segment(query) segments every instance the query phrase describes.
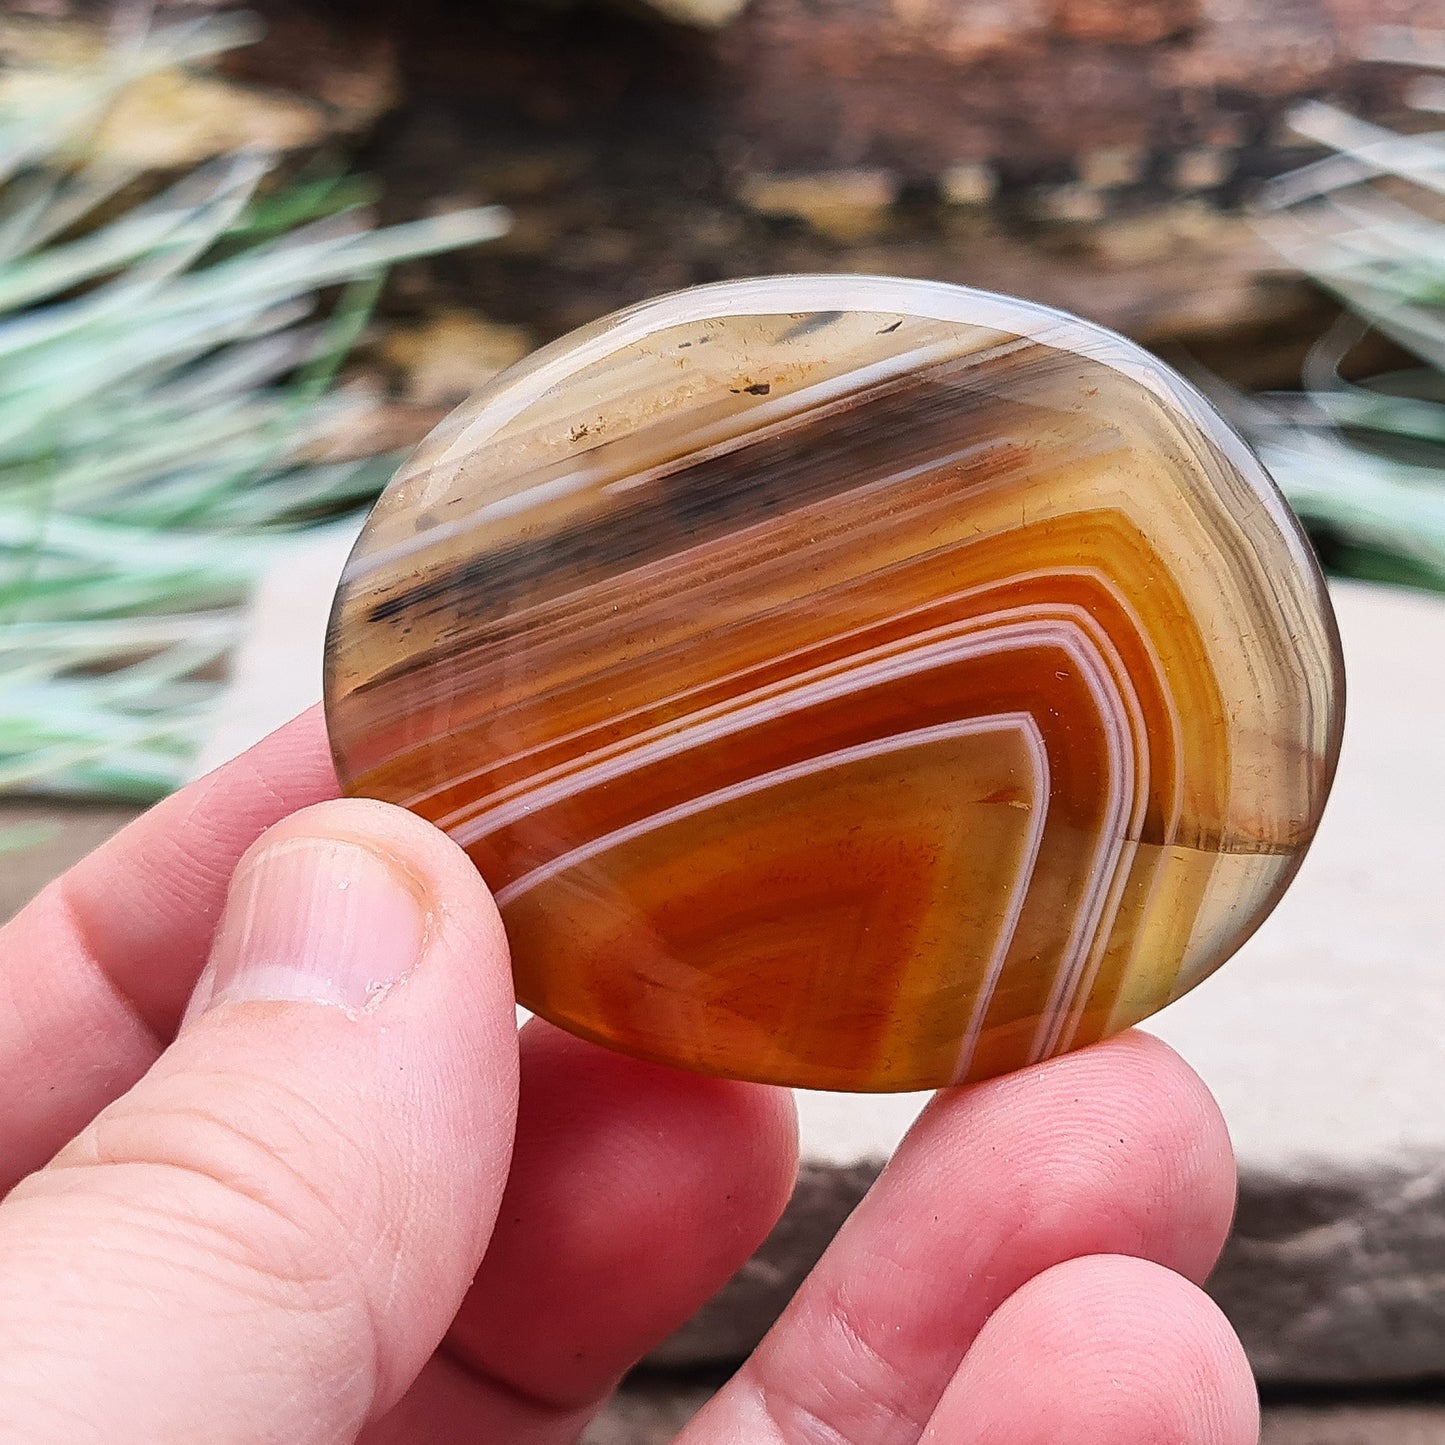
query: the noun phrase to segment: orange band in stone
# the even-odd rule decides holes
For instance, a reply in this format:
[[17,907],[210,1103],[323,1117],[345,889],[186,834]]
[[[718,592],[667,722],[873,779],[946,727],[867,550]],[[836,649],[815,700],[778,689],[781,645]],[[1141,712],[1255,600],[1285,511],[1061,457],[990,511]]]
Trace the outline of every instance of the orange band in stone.
[[1043,309],[942,285],[872,278],[792,277],[699,288],[635,308],[555,344],[502,378],[438,430],[383,495],[341,580],[328,650],[327,719],[346,791],[401,803],[439,824],[468,851],[502,904],[521,1003],[574,1032],[649,1059],[743,1078],[836,1089],[910,1089],[988,1076],[1108,1035],[1152,1013],[1219,966],[1275,904],[1315,831],[1338,752],[1342,690],[1338,642],[1318,571],[1286,506],[1238,439],[1178,377],[1126,341]]

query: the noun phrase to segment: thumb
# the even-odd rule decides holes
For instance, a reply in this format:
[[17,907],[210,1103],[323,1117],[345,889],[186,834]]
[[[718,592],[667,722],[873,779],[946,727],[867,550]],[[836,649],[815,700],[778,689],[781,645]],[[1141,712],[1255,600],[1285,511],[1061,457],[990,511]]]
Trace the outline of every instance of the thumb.
[[238,865],[205,974],[179,1037],[142,1080],[0,1206],[0,1439],[77,1442],[345,1441],[399,1399],[443,1335],[480,1260],[505,1180],[515,1112],[516,1034],[504,940],[495,910],[471,864],[446,838],[415,817],[382,804],[343,800],[309,808],[269,830]]

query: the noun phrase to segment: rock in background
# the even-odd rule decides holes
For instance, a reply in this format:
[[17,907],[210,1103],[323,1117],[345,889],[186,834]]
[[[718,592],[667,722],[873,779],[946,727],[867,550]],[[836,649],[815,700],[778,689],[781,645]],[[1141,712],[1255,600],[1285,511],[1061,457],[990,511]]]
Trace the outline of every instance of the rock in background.
[[[414,328],[468,313],[536,345],[621,305],[686,284],[767,272],[842,270],[928,276],[1016,294],[1079,312],[1243,387],[1294,385],[1305,348],[1327,325],[1332,308],[1282,266],[1241,210],[1259,181],[1319,154],[1290,128],[1290,113],[1302,99],[1325,96],[1372,120],[1424,128],[1405,103],[1415,76],[1371,56],[1419,54],[1445,23],[1434,0],[691,0],[250,0],[268,30],[261,43],[226,59],[231,92],[205,81],[155,96],[134,135],[164,153],[171,106],[182,141],[198,123],[201,94],[230,137],[252,127],[256,143],[349,152],[381,181],[389,220],[480,201],[507,203],[517,221],[503,243],[400,270],[385,309]],[[115,10],[111,0],[11,0],[5,23],[33,16],[97,23]],[[160,15],[233,8],[224,0],[156,0]],[[1351,360],[1362,373],[1392,359],[1366,345]]]
[[[1258,180],[1317,154],[1289,130],[1289,111],[1306,96],[1329,96],[1376,120],[1400,121],[1409,72],[1366,59],[1386,40],[1379,27],[1441,26],[1438,0],[847,0],[755,0],[729,21],[737,5],[702,4],[718,25],[679,24],[643,8],[538,0],[480,5],[459,0],[259,0],[273,36],[236,63],[267,83],[306,88],[358,53],[389,56],[399,99],[365,153],[397,214],[412,215],[443,199],[503,201],[516,212],[514,231],[500,246],[407,271],[397,305],[473,307],[542,341],[615,307],[663,290],[731,276],[793,270],[853,270],[929,276],[1002,290],[1076,310],[1166,350],[1186,352],[1243,384],[1290,384],[1324,314],[1307,289],[1288,278],[1238,209]],[[686,3],[655,7],[680,17]]]

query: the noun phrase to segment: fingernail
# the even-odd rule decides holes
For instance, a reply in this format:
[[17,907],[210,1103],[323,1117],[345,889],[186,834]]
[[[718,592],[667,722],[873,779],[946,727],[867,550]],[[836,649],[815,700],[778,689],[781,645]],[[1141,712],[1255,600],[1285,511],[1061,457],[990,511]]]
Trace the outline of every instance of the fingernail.
[[360,1011],[369,1008],[417,965],[425,942],[426,916],[421,888],[400,868],[364,846],[340,839],[302,836],[278,840],[245,862],[234,877],[208,965],[187,1012],[187,1020],[220,1003],[243,1001],[309,1001]]

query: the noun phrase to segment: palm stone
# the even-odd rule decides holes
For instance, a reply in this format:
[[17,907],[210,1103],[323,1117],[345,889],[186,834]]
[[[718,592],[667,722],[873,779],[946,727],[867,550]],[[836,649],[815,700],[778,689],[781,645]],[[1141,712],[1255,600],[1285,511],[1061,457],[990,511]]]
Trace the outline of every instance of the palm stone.
[[1315,831],[1336,762],[1343,708],[1339,640],[1316,563],[1289,509],[1246,446],[1191,387],[1120,336],[1041,307],[937,283],[802,275],[703,286],[631,308],[564,338],[499,377],[424,442],[379,500],[344,571],[333,613],[326,670],[327,723],[345,791],[406,805],[463,846],[495,893],[510,941],[519,1002],[572,1032],[643,1058],[719,1075],[821,1088],[901,1091],[987,1077],[1102,1038],[1151,1014],[1210,974],[1255,929],[1285,889]]

